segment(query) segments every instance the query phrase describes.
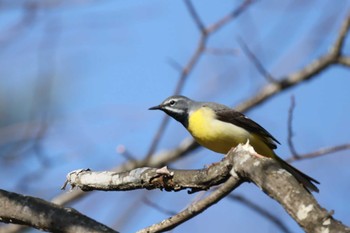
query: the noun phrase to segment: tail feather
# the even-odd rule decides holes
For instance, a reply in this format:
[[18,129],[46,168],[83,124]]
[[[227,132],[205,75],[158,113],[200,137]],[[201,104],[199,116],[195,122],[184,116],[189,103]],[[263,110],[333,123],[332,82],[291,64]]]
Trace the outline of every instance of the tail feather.
[[289,164],[277,156],[276,157],[279,163],[280,161],[281,166],[293,175],[308,191],[320,192],[319,191],[315,184],[320,184],[318,181],[311,177],[305,174],[299,170]]

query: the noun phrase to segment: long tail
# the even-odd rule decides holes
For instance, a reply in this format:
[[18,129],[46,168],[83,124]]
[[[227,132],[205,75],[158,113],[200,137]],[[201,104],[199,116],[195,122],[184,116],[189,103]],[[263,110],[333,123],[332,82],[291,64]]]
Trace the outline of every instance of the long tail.
[[281,166],[293,175],[308,191],[320,192],[319,191],[315,184],[320,184],[318,181],[300,171],[283,160],[277,156],[275,156],[275,157],[279,163],[280,161]]

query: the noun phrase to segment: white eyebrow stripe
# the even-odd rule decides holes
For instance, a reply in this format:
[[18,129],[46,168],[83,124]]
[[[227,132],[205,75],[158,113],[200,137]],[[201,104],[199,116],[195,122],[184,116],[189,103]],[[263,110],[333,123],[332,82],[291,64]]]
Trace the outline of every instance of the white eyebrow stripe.
[[183,113],[186,112],[182,109],[174,108],[167,106],[166,106],[163,108],[171,112],[179,113]]

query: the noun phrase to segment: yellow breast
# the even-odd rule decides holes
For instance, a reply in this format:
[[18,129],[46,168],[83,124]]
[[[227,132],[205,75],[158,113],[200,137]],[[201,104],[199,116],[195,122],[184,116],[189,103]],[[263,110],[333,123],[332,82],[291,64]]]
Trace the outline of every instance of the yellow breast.
[[216,152],[226,154],[231,148],[236,146],[240,143],[245,143],[250,136],[249,132],[240,127],[238,127],[233,124],[227,123],[216,119],[214,111],[207,107],[203,107],[198,110],[189,114],[188,130],[192,135],[198,143],[207,148]]
[[214,151],[219,153],[226,154],[232,147],[236,147],[240,143],[246,143],[249,138],[250,143],[259,154],[264,155],[269,157],[273,157],[274,153],[261,139],[258,135],[249,132],[243,128],[235,125],[231,123],[224,122],[216,119],[215,114],[213,110],[207,107],[203,107],[189,114],[188,130],[198,143],[207,148]]

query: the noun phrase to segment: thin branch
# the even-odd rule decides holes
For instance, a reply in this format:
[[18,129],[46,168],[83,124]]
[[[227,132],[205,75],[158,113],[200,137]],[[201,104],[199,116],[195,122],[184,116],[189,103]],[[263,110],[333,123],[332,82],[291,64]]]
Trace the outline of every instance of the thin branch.
[[339,64],[350,67],[350,57],[340,56],[338,60]]
[[168,231],[174,228],[184,222],[196,216],[201,213],[214,204],[215,204],[227,195],[241,184],[241,182],[238,177],[231,176],[226,182],[208,196],[205,198],[188,206],[186,209],[175,215],[156,224],[150,226],[137,232],[140,233],[161,232]]
[[296,150],[293,141],[293,135],[294,137],[293,128],[293,114],[295,107],[295,98],[292,94],[291,99],[291,104],[288,113],[288,128],[287,126],[288,132],[288,140],[287,138],[289,148],[293,157],[299,157],[299,155]]
[[128,151],[126,147],[123,145],[118,145],[116,149],[116,152],[121,155],[128,161],[137,161],[136,157]]
[[262,64],[250,49],[241,37],[238,37],[238,42],[240,45],[243,51],[249,59],[254,65],[257,69],[260,74],[269,82],[276,82],[275,78],[266,70]]
[[257,2],[254,0],[245,0],[240,6],[233,11],[228,14],[218,21],[210,26],[209,26],[206,28],[207,34],[215,32],[221,28],[226,24],[238,16],[247,9],[247,7],[251,5],[252,3]]
[[297,157],[293,156],[285,160],[288,162],[291,162],[301,160],[309,159],[323,156],[329,154],[338,152],[344,150],[350,150],[350,144],[341,144],[343,145],[331,146],[333,147],[322,148],[313,152],[308,153],[300,155]]
[[339,33],[337,38],[335,42],[331,47],[330,52],[313,61],[302,69],[296,72],[286,76],[282,78],[278,78],[279,81],[272,83],[267,84],[263,89],[254,96],[236,107],[236,110],[243,112],[248,110],[261,104],[266,101],[270,98],[281,92],[304,82],[312,79],[316,77],[320,73],[324,71],[332,65],[337,63],[339,59],[340,55],[337,51],[341,49],[343,45],[345,38],[349,32],[350,16],[349,14],[345,19],[342,25]]
[[167,61],[168,64],[177,71],[181,72],[183,69],[183,68],[176,60],[172,58],[168,58]]
[[208,54],[218,55],[223,56],[223,55],[226,56],[235,56],[239,53],[238,52],[236,49],[224,48],[206,48],[205,51]]
[[176,212],[174,211],[168,210],[163,207],[155,202],[154,202],[150,200],[146,197],[143,197],[142,202],[147,205],[164,214],[169,215],[171,216],[176,214]]
[[199,30],[204,34],[206,33],[205,27],[196,10],[191,1],[192,0],[184,0],[184,1],[189,12],[192,18],[196,24]]
[[269,211],[261,207],[244,197],[240,195],[235,194],[231,194],[227,196],[230,199],[237,201],[241,203],[247,207],[251,209],[255,212],[259,214],[265,218],[269,220],[277,226],[281,231],[282,232],[287,233],[291,233],[291,232],[288,228],[278,217],[271,214],[271,211]]
[[347,36],[348,36],[348,32],[350,28],[350,13],[349,13],[346,18],[340,29],[340,31],[338,37],[335,42],[333,46],[331,47],[330,52],[331,53],[338,57],[341,55],[343,47],[344,47],[344,42]]
[[10,43],[12,43],[17,40],[22,38],[23,33],[32,26],[33,26],[37,18],[39,9],[39,5],[37,2],[31,1],[30,2],[26,2],[23,6],[23,11],[22,18],[17,22],[13,25],[12,25],[2,34],[6,36],[2,38],[0,36],[0,48],[3,49],[9,47]]

